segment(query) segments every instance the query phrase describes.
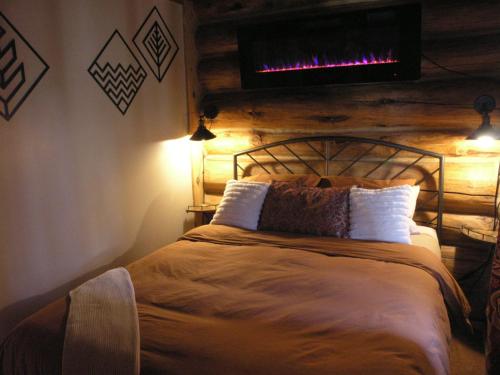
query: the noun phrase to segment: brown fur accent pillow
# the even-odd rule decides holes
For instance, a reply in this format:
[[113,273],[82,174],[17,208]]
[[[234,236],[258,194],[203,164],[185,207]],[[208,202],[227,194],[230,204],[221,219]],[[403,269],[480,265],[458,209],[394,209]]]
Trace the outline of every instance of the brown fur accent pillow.
[[270,187],[263,206],[258,230],[280,231],[346,238],[349,236],[349,188],[330,188],[302,187],[284,182],[273,182]]
[[368,189],[379,189],[404,185],[415,185],[416,180],[411,178],[405,179],[382,180],[378,179],[372,179],[363,177],[345,176],[323,176],[318,186],[323,187],[337,187],[341,188],[357,186],[358,187]]
[[243,180],[246,181],[265,182],[269,183],[276,182],[285,182],[292,183],[296,185],[301,186],[316,187],[319,183],[322,177],[312,174],[258,174],[252,176],[244,177]]

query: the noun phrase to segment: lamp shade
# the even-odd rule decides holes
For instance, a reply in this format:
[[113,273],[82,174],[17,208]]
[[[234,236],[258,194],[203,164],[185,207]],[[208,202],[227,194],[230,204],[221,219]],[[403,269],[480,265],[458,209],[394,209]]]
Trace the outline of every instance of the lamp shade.
[[499,130],[494,128],[491,124],[487,123],[489,124],[483,124],[477,129],[472,132],[466,139],[469,140],[479,140],[485,138],[490,138],[493,140],[499,140],[500,138],[500,132]]
[[477,140],[481,141],[492,142],[500,139],[500,130],[495,128],[490,122],[490,118],[489,113],[496,107],[496,103],[494,98],[488,95],[484,95],[477,97],[474,103],[474,108],[482,117],[482,122],[480,126],[469,135],[466,139],[469,140]]
[[203,116],[201,116],[199,120],[198,128],[196,130],[190,138],[191,141],[198,141],[209,140],[217,137],[214,134],[209,130],[206,128],[205,123]]

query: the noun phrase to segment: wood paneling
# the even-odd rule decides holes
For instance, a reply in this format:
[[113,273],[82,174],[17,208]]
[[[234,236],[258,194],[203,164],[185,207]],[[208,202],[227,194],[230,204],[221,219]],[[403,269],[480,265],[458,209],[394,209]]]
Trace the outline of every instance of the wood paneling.
[[[416,1],[357,0],[223,0],[215,1],[196,1],[196,10],[202,26],[222,24],[237,24],[241,22],[270,19],[274,17],[282,18],[284,14],[322,14],[326,12],[339,12],[365,8],[407,3],[412,3]],[[427,40],[428,36],[445,38],[463,35],[485,35],[497,32],[500,28],[500,18],[491,16],[500,12],[500,6],[499,2],[488,0],[425,0],[421,2],[423,6],[423,38]]]
[[[216,104],[221,111],[212,128],[218,137],[205,145],[206,151],[204,187],[209,201],[218,201],[226,180],[232,177],[232,152],[292,137],[315,134],[346,134],[377,138],[440,152],[446,156],[445,173],[445,225],[450,228],[443,238],[451,244],[473,246],[453,229],[465,224],[486,227],[490,225],[493,206],[491,198],[452,193],[479,194],[494,194],[500,147],[485,151],[462,139],[480,124],[480,117],[471,107],[477,95],[488,94],[500,99],[500,18],[491,15],[500,14],[500,2],[458,0],[422,1],[422,77],[419,81],[322,86],[278,89],[241,90],[236,34],[238,25],[249,22],[264,22],[298,15],[311,15],[403,3],[406,1],[362,0],[319,0],[315,1],[295,0],[221,0],[196,2],[195,7],[199,22],[196,37],[199,60],[198,71],[201,90],[204,96],[202,104]],[[492,113],[492,123],[500,123],[500,109]]]
[[[361,136],[369,138],[378,138],[390,142],[399,143],[440,153],[450,156],[478,157],[492,159],[488,162],[494,163],[500,149],[500,145],[487,149],[478,147],[477,143],[464,140],[469,131],[468,129],[424,129],[415,127],[412,131],[409,127],[392,127],[390,131],[382,132],[377,125],[372,127],[346,130],[342,127],[334,128],[325,126],[321,127],[309,124],[300,129],[284,129],[278,126],[274,128],[228,128],[224,129],[218,128],[213,131],[218,137],[204,145],[209,155],[222,155],[231,154],[246,149],[301,136],[308,135],[335,134]],[[492,181],[496,177],[491,175]]]
[[218,128],[255,128],[288,130],[293,129],[323,130],[349,132],[362,130],[366,131],[391,132],[400,130],[407,131],[461,131],[463,135],[473,130],[480,122],[480,117],[471,107],[475,97],[485,92],[500,96],[500,85],[495,82],[482,82],[469,78],[464,78],[445,81],[417,82],[326,86],[283,90],[256,90],[206,95],[204,102],[216,104],[222,110],[216,122]]
[[[334,6],[336,11],[352,10],[354,8],[373,6],[381,2],[378,0],[317,0],[313,1],[305,0],[247,0],[243,1],[239,0],[219,0],[215,1],[196,1],[197,11],[202,24],[215,24],[221,22],[233,22],[266,18],[268,19],[277,15],[279,18],[285,12],[289,14],[293,13],[297,14],[305,12],[312,14],[320,13],[326,10],[331,10]],[[386,4],[393,3],[402,3],[405,1],[385,1]]]

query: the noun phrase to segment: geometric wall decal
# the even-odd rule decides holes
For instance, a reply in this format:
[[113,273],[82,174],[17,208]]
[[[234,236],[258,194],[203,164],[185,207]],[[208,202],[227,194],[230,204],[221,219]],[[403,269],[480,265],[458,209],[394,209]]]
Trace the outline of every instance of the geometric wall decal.
[[119,32],[115,30],[88,69],[89,73],[124,116],[143,83],[147,74]]
[[8,121],[11,119],[43,77],[49,68],[47,64],[43,59],[4,15],[1,11],[0,14],[0,115]]
[[135,45],[151,70],[160,83],[161,82],[178,52],[179,48],[174,38],[164,20],[156,7],[154,7],[137,32],[133,39]]

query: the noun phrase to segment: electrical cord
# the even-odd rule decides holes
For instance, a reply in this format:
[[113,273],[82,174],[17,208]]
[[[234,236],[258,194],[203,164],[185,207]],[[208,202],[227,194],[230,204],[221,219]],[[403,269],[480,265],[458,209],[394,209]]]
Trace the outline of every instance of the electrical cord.
[[422,53],[420,55],[432,64],[441,69],[449,72],[452,73],[468,77],[475,78],[475,77],[467,73],[462,72],[452,69],[449,68],[440,64],[426,55]]
[[499,83],[500,83],[500,80],[494,77],[488,76],[482,76],[474,75],[463,72],[449,68],[439,63],[435,60],[423,53],[421,53],[421,56],[433,65],[445,71],[458,75],[469,78],[472,78],[476,80],[486,80],[490,82]]

